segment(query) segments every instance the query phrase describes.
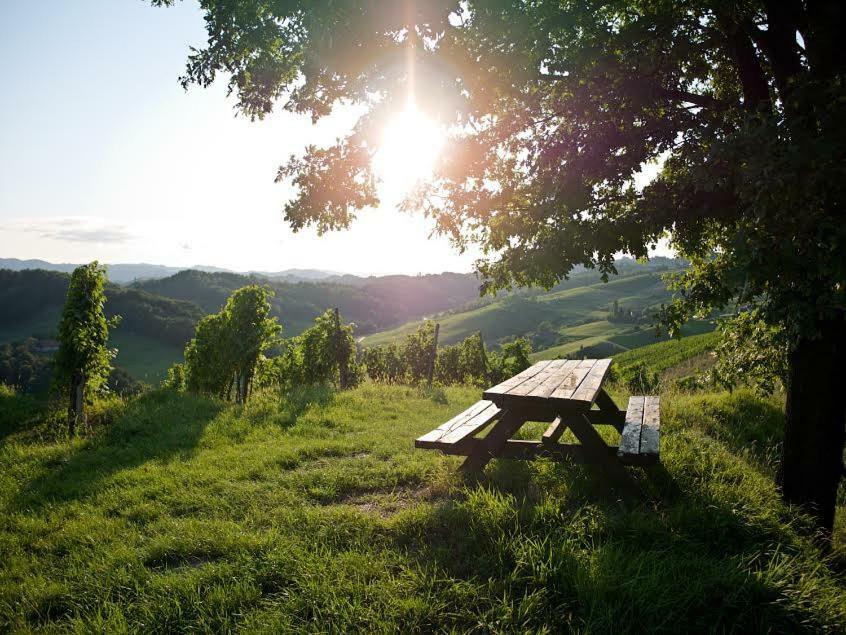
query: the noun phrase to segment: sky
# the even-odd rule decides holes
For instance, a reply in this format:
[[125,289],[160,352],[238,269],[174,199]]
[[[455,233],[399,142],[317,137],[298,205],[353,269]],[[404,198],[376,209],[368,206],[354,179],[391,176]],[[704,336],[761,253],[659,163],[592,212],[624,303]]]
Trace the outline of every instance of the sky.
[[0,0],[0,70],[4,79],[0,111],[0,257],[37,258],[54,262],[146,262],[176,266],[211,265],[240,271],[314,268],[359,274],[422,273],[471,270],[475,254],[458,254],[446,239],[430,239],[431,220],[399,212],[391,205],[363,212],[350,230],[318,236],[311,229],[294,234],[282,219],[282,206],[293,195],[289,185],[273,183],[278,166],[310,143],[329,144],[354,123],[354,111],[341,111],[313,126],[309,119],[280,111],[257,123],[236,114],[223,79],[210,88],[191,87],[186,93],[178,83],[191,47],[205,44],[204,22],[196,1],[186,0],[172,8],[153,8],[141,0]]

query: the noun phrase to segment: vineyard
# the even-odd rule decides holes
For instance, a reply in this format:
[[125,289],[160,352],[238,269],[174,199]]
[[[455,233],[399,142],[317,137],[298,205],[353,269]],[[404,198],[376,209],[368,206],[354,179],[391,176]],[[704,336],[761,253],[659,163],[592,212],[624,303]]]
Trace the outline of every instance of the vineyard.
[[621,373],[637,365],[642,364],[659,373],[684,362],[696,356],[711,350],[716,346],[718,339],[716,331],[702,334],[689,336],[680,339],[661,342],[621,353],[614,357],[615,365]]

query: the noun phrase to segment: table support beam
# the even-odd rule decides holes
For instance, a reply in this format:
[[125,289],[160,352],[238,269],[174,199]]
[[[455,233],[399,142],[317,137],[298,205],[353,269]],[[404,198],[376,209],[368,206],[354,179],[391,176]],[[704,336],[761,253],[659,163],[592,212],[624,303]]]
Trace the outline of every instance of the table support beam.
[[461,471],[468,474],[479,472],[486,466],[488,462],[500,452],[511,436],[513,436],[528,419],[512,410],[504,410],[498,420],[483,439],[473,439],[477,442],[467,446],[472,447],[472,451],[460,467]]

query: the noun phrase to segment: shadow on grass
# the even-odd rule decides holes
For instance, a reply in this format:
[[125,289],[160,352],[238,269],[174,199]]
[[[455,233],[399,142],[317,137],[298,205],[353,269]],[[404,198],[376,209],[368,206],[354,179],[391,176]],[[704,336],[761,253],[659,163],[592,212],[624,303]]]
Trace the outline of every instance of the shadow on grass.
[[698,396],[694,395],[684,402],[685,407],[676,411],[672,427],[697,429],[720,442],[736,454],[748,455],[756,464],[771,471],[775,469],[783,440],[784,418],[783,405],[771,399],[764,399],[747,390],[740,390],[733,393],[721,393]]
[[220,403],[209,399],[164,391],[153,391],[133,401],[118,420],[101,436],[82,446],[67,459],[59,459],[46,466],[46,473],[28,484],[15,499],[15,506],[24,509],[37,509],[49,503],[80,499],[96,491],[104,479],[126,468],[131,468],[152,460],[169,460],[175,458],[188,458],[194,451],[207,425],[219,414],[223,407]]
[[313,385],[305,386],[295,388],[285,394],[282,409],[283,416],[287,425],[293,425],[303,413],[311,407],[316,406],[322,407],[330,404],[333,400],[335,396],[335,390],[330,386],[322,384],[317,384]]
[[0,441],[20,431],[33,426],[35,422],[43,415],[46,409],[45,401],[32,395],[17,393],[0,386]]
[[[485,627],[497,625],[499,629],[608,632],[797,632],[831,628],[831,615],[821,616],[811,606],[792,605],[786,592],[804,576],[800,548],[778,527],[744,517],[730,503],[711,496],[693,481],[678,481],[660,465],[637,475],[649,497],[639,500],[625,499],[595,469],[559,463],[533,469],[524,462],[496,460],[479,480],[465,489],[466,498],[436,505],[424,525],[397,537],[397,541],[432,579],[472,582],[474,586],[488,589],[489,596],[475,599]],[[459,630],[471,624],[454,624]]]

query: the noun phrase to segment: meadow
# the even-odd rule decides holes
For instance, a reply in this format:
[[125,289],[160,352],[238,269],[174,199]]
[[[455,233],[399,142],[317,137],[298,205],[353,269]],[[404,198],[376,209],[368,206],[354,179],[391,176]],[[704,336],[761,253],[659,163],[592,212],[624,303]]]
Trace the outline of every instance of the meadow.
[[[534,359],[549,359],[587,355],[601,357],[608,356],[669,339],[665,333],[657,334],[652,324],[627,321],[608,321],[608,311],[615,301],[628,310],[652,314],[661,303],[669,300],[670,294],[662,278],[663,271],[635,271],[613,278],[607,284],[592,278],[572,287],[545,293],[521,294],[506,296],[466,310],[457,310],[429,316],[440,324],[439,340],[440,344],[454,344],[477,332],[481,332],[487,346],[495,346],[498,342],[518,336],[527,337],[535,342]],[[363,336],[359,342],[365,347],[383,345],[399,340],[419,327],[420,321],[414,321],[393,329]],[[715,326],[711,320],[694,320],[685,326],[683,335],[692,335],[712,330]],[[537,333],[540,324],[547,324],[545,333]]]
[[[109,400],[93,414],[95,429],[84,439],[64,440],[32,401],[5,391],[0,397],[0,551],[0,630],[15,632],[241,630],[251,632],[431,631],[532,632],[842,632],[846,627],[846,526],[840,513],[833,553],[823,553],[814,541],[809,520],[782,504],[773,482],[784,405],[779,397],[764,399],[744,390],[727,393],[662,393],[662,460],[659,468],[636,472],[642,495],[623,496],[595,470],[565,463],[493,461],[478,480],[466,481],[455,472],[459,459],[413,448],[413,440],[479,398],[478,387],[424,388],[367,384],[343,393],[319,386],[290,393],[261,392],[245,407],[168,391],[153,391],[131,401]],[[617,388],[613,396],[625,404],[625,392]],[[539,428],[530,424],[523,435],[537,434]]]

